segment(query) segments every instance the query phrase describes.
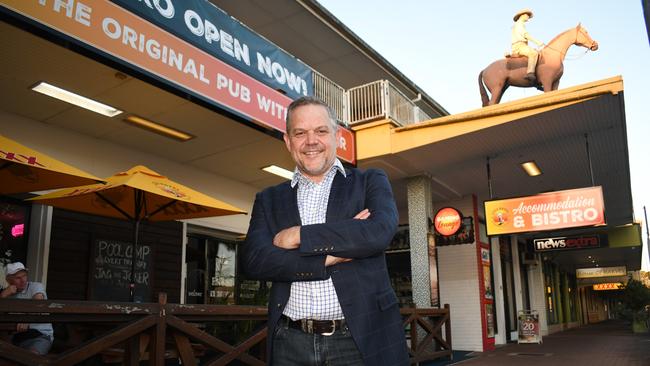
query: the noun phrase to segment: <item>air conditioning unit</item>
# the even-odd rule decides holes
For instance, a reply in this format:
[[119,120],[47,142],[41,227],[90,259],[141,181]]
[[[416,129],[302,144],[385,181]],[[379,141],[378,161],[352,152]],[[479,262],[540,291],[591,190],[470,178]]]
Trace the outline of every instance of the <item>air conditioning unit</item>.
[[521,255],[521,260],[523,264],[530,265],[538,265],[539,263],[535,253],[526,252],[522,252]]

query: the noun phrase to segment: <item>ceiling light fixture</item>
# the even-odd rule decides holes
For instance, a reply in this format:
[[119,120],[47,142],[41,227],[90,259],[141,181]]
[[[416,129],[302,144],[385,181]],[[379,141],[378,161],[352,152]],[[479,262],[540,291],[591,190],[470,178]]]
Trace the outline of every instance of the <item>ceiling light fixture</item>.
[[136,126],[150,131],[161,135],[167,137],[172,138],[184,142],[194,138],[194,136],[186,133],[182,131],[169,127],[163,125],[146,119],[135,115],[131,115],[123,120]]
[[528,175],[532,177],[537,176],[542,174],[541,170],[535,161],[530,161],[526,162],[520,164],[524,170]]
[[88,98],[50,84],[42,81],[31,87],[32,90],[40,93],[80,107],[103,115],[109,117],[113,117],[122,113],[122,111],[110,106]]
[[272,174],[274,174],[284,178],[290,180],[293,178],[293,172],[275,165],[272,165],[261,168],[262,170]]

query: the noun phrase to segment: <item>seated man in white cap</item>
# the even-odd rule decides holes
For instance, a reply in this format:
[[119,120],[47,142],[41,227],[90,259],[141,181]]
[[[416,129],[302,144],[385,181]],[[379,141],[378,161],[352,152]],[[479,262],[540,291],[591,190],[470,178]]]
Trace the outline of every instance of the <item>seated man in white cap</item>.
[[[0,298],[45,300],[47,297],[44,287],[41,283],[28,281],[28,271],[21,262],[8,263],[5,268],[6,280],[9,285],[0,292]],[[12,334],[12,343],[19,347],[27,349],[36,354],[44,355],[48,353],[51,347],[53,339],[53,329],[51,323],[35,323],[31,324],[17,323],[16,333]]]
[[525,56],[528,58],[527,71],[525,78],[532,82],[536,81],[535,71],[538,58],[538,52],[528,45],[528,41],[532,41],[539,47],[544,46],[544,43],[532,37],[527,31],[524,24],[531,18],[533,17],[533,12],[528,9],[523,9],[515,14],[513,19],[515,23],[512,29],[511,41],[512,53],[513,56]]

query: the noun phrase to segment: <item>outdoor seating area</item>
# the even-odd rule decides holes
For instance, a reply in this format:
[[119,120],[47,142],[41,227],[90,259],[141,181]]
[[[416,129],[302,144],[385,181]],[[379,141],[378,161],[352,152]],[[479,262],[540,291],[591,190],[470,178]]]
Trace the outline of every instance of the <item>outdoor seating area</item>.
[[[267,313],[266,307],[244,306],[167,304],[165,294],[160,294],[158,303],[120,303],[81,301],[31,300],[0,300],[0,329],[10,329],[18,322],[65,324],[68,329],[84,328],[86,336],[93,333],[93,338],[84,339],[79,343],[44,356],[37,356],[0,338],[0,365],[72,365],[88,363],[93,364],[112,364],[139,365],[141,361],[147,361],[149,365],[166,365],[169,360],[177,360],[184,365],[227,365],[236,360],[243,365],[265,365],[265,343],[267,332],[265,324]],[[451,356],[451,329],[448,305],[441,309],[426,309],[404,308],[401,311],[410,345],[411,364]],[[236,344],[231,344],[201,329],[201,324],[226,321],[255,322],[256,326],[245,339]]]

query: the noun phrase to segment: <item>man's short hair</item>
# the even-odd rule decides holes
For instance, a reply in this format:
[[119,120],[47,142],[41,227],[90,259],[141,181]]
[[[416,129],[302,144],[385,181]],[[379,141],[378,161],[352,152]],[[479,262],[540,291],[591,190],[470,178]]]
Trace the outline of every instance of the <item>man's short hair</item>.
[[286,130],[287,134],[290,130],[291,124],[291,115],[294,110],[301,106],[314,105],[322,106],[326,109],[335,132],[338,128],[338,125],[336,115],[332,108],[329,105],[319,98],[314,96],[303,96],[293,101],[288,107],[286,118]]

